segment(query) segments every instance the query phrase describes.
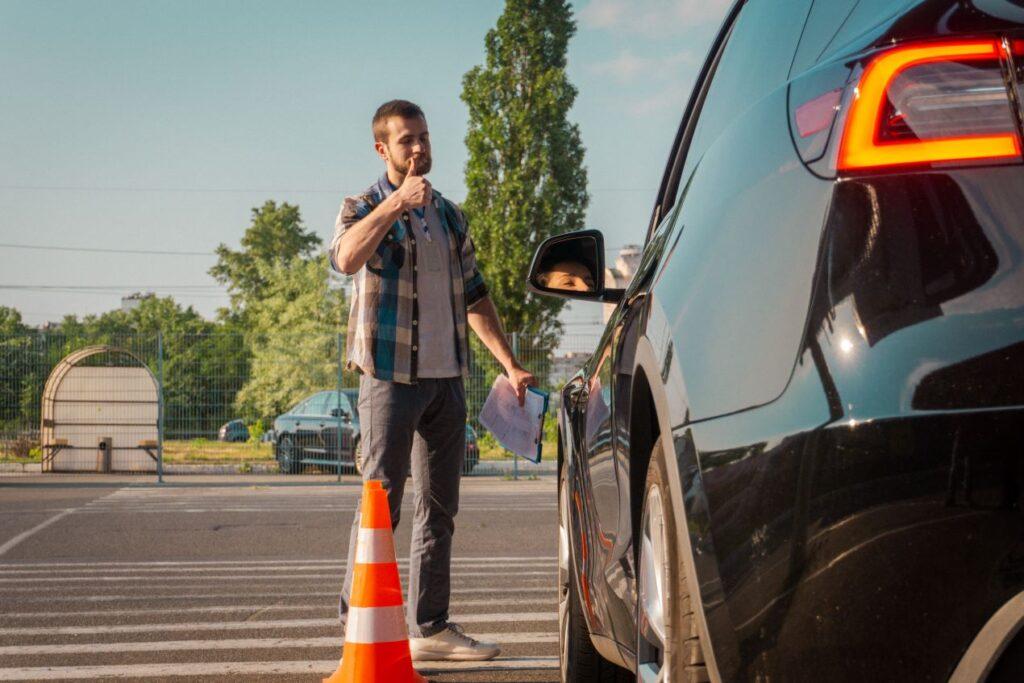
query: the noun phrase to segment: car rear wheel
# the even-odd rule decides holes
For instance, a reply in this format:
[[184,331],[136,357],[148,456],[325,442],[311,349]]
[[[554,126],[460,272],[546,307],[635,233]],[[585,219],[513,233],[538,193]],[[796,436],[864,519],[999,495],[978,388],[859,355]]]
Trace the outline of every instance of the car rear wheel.
[[566,466],[563,462],[559,474],[559,536],[558,569],[560,674],[562,683],[590,682],[601,683],[628,683],[636,680],[629,672],[605,660],[596,650],[591,642],[571,566],[569,499],[569,492],[566,479]]
[[667,482],[667,466],[661,447],[655,446],[646,480],[638,545],[637,664],[637,679],[645,683],[676,681],[698,683],[709,680],[696,620],[686,582],[676,535],[676,518]]
[[299,461],[298,449],[292,436],[287,434],[279,436],[277,447],[277,458],[280,472],[287,474],[293,474],[298,472],[300,464]]

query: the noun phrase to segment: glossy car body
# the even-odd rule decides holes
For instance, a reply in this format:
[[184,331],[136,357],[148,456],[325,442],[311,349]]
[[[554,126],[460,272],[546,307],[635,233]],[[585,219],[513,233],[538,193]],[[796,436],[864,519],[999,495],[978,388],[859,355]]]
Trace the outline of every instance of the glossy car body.
[[290,473],[301,471],[303,465],[355,465],[355,453],[360,438],[358,415],[354,410],[345,391],[328,390],[316,393],[304,399],[274,420],[273,427],[276,437],[276,456],[283,472]]
[[218,431],[218,440],[224,442],[244,442],[248,440],[250,435],[247,427],[242,420],[236,419],[223,424]]
[[[880,54],[906,45],[993,39],[1011,45],[1024,37],[1024,8],[1009,1],[753,0],[733,6],[699,78],[670,154],[638,272],[622,297],[588,365],[563,388],[559,463],[564,470],[570,580],[583,597],[587,632],[600,655],[628,669],[637,668],[637,537],[651,452],[664,451],[682,563],[670,592],[690,596],[707,675],[713,680],[1024,680],[1024,519],[1021,515],[1024,441],[1024,169],[1019,158],[839,172],[834,166],[846,109],[866,65]],[[834,90],[837,114],[821,132],[798,131],[800,106]],[[1024,53],[999,62],[1009,85],[1009,114],[1020,136]]]

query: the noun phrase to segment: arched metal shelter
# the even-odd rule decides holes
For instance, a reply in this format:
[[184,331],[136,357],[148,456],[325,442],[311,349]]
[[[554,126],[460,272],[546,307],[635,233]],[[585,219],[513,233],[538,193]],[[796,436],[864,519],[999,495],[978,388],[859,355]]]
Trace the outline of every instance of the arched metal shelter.
[[42,468],[44,472],[88,471],[93,472],[157,472],[160,393],[158,381],[140,357],[125,349],[104,345],[86,347],[65,357],[52,370],[45,385],[42,398],[41,444],[43,453]]

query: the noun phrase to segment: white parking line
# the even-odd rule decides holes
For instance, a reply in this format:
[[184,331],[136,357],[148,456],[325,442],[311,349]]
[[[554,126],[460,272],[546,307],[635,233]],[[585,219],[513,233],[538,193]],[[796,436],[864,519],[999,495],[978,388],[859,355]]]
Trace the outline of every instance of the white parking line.
[[[276,598],[303,598],[323,596],[338,596],[340,590],[325,591],[272,592],[254,591],[239,593],[200,593],[190,592],[188,596],[183,596],[179,593],[153,595],[151,594],[142,595],[138,593],[126,594],[83,595],[13,597],[10,589],[0,593],[9,600],[15,599],[20,603],[58,602],[62,603],[85,602],[90,603],[123,601],[128,602],[143,602],[172,600],[180,602],[184,600]],[[512,587],[505,586],[487,587],[459,587],[450,589],[452,595],[486,594],[498,597],[506,594],[545,593],[554,595],[555,585],[534,586],[524,585]],[[19,591],[38,592],[35,588],[15,589]],[[537,583],[537,579],[530,579],[530,583]]]
[[[347,566],[346,562],[329,563],[302,565],[280,564],[277,563],[260,566],[249,565],[240,567],[219,566],[215,567],[194,567],[174,568],[170,567],[108,568],[87,568],[83,569],[54,567],[50,569],[22,569],[0,568],[0,577],[21,578],[31,578],[31,575],[41,575],[56,578],[83,576],[87,579],[92,574],[132,576],[139,575],[143,578],[159,578],[164,575],[222,572],[247,571],[272,572],[303,572],[327,570],[342,570]],[[453,561],[452,566],[456,568],[469,569],[498,569],[514,567],[531,568],[542,568],[554,564],[553,560],[507,562],[501,563],[486,561]],[[403,567],[408,566],[408,561],[402,559],[397,563]]]
[[[299,601],[286,605],[215,605],[207,606],[147,609],[101,610],[38,612],[6,612],[1,616],[5,619],[24,618],[112,617],[140,616],[166,614],[227,614],[241,612],[276,612],[317,611],[329,610],[336,613],[338,608],[336,603],[320,601],[303,603]],[[453,611],[465,607],[493,606],[497,604],[504,606],[538,605],[555,601],[553,591],[551,597],[521,598],[504,599],[499,601],[492,599],[470,600],[459,601],[454,599],[451,604]]]
[[[145,576],[139,577],[121,576],[67,577],[62,576],[36,577],[0,578],[0,584],[79,583],[83,582],[98,583],[125,583],[144,582],[153,586],[179,583],[216,582],[229,582],[244,581],[252,583],[258,583],[270,581],[277,582],[286,579],[295,581],[304,580],[335,580],[341,578],[338,572],[331,573],[295,574],[284,577],[261,574],[233,574],[214,576]],[[454,571],[449,574],[453,578],[529,577],[552,576],[556,573],[556,567],[543,571]],[[401,568],[404,574],[406,568]]]
[[[47,567],[60,568],[117,567],[184,567],[218,565],[257,565],[270,564],[274,566],[308,565],[313,564],[338,564],[340,560],[332,558],[302,559],[271,559],[257,560],[202,560],[118,562],[114,561],[86,562],[13,563],[0,564],[0,569],[11,569]],[[452,557],[452,563],[467,562],[473,563],[484,562],[504,563],[538,561],[555,561],[558,556],[489,556],[485,557],[465,556]],[[408,557],[398,558],[399,563],[408,562]]]
[[[204,508],[191,508],[171,509],[159,507],[131,508],[108,508],[78,509],[77,513],[86,515],[111,514],[171,514],[175,513],[194,514],[239,513],[261,514],[269,512],[265,507]],[[533,506],[515,507],[511,506],[466,508],[460,506],[460,512],[515,512],[522,513],[535,512],[554,513],[557,509],[553,504],[542,506]],[[344,509],[323,507],[319,508],[294,508],[290,507],[280,511],[281,514],[291,515],[298,514],[314,514],[332,512],[354,512],[354,509]]]
[[[321,619],[303,619],[256,621],[241,621],[120,625],[82,626],[16,627],[0,628],[0,635],[8,636],[29,635],[70,635],[199,631],[276,629],[309,628],[335,628],[339,626],[337,618],[325,618]],[[546,612],[508,612],[460,615],[458,619],[459,623],[493,623],[553,621],[557,620],[557,611]]]
[[[68,667],[29,667],[0,669],[1,677],[18,680],[68,680],[102,678],[189,677],[211,676],[294,674],[328,675],[337,668],[337,659],[317,661],[185,663],[174,663]],[[557,657],[523,657],[519,658],[501,658],[484,662],[430,662],[418,663],[415,668],[420,672],[435,673],[456,671],[544,670],[558,668]]]
[[[36,645],[17,645],[0,647],[0,656],[91,654],[130,652],[142,653],[180,651],[231,650],[235,649],[250,650],[309,648],[341,648],[343,640],[339,637],[320,637],[295,639],[281,638],[137,642],[56,644]],[[546,632],[507,632],[480,634],[488,640],[500,644],[558,643],[558,633]],[[6,671],[0,667],[0,679]]]
[[0,546],[0,555],[3,555],[36,533],[44,529],[77,510],[77,508],[68,508],[30,529],[16,536]]

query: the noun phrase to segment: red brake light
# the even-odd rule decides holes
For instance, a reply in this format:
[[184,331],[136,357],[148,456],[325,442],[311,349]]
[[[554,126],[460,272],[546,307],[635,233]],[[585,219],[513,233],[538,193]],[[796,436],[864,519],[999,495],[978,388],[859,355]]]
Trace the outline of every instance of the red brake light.
[[837,165],[839,171],[942,162],[1021,159],[1021,144],[999,63],[1001,44],[996,39],[899,47],[881,54],[867,65],[856,88],[840,143]]

